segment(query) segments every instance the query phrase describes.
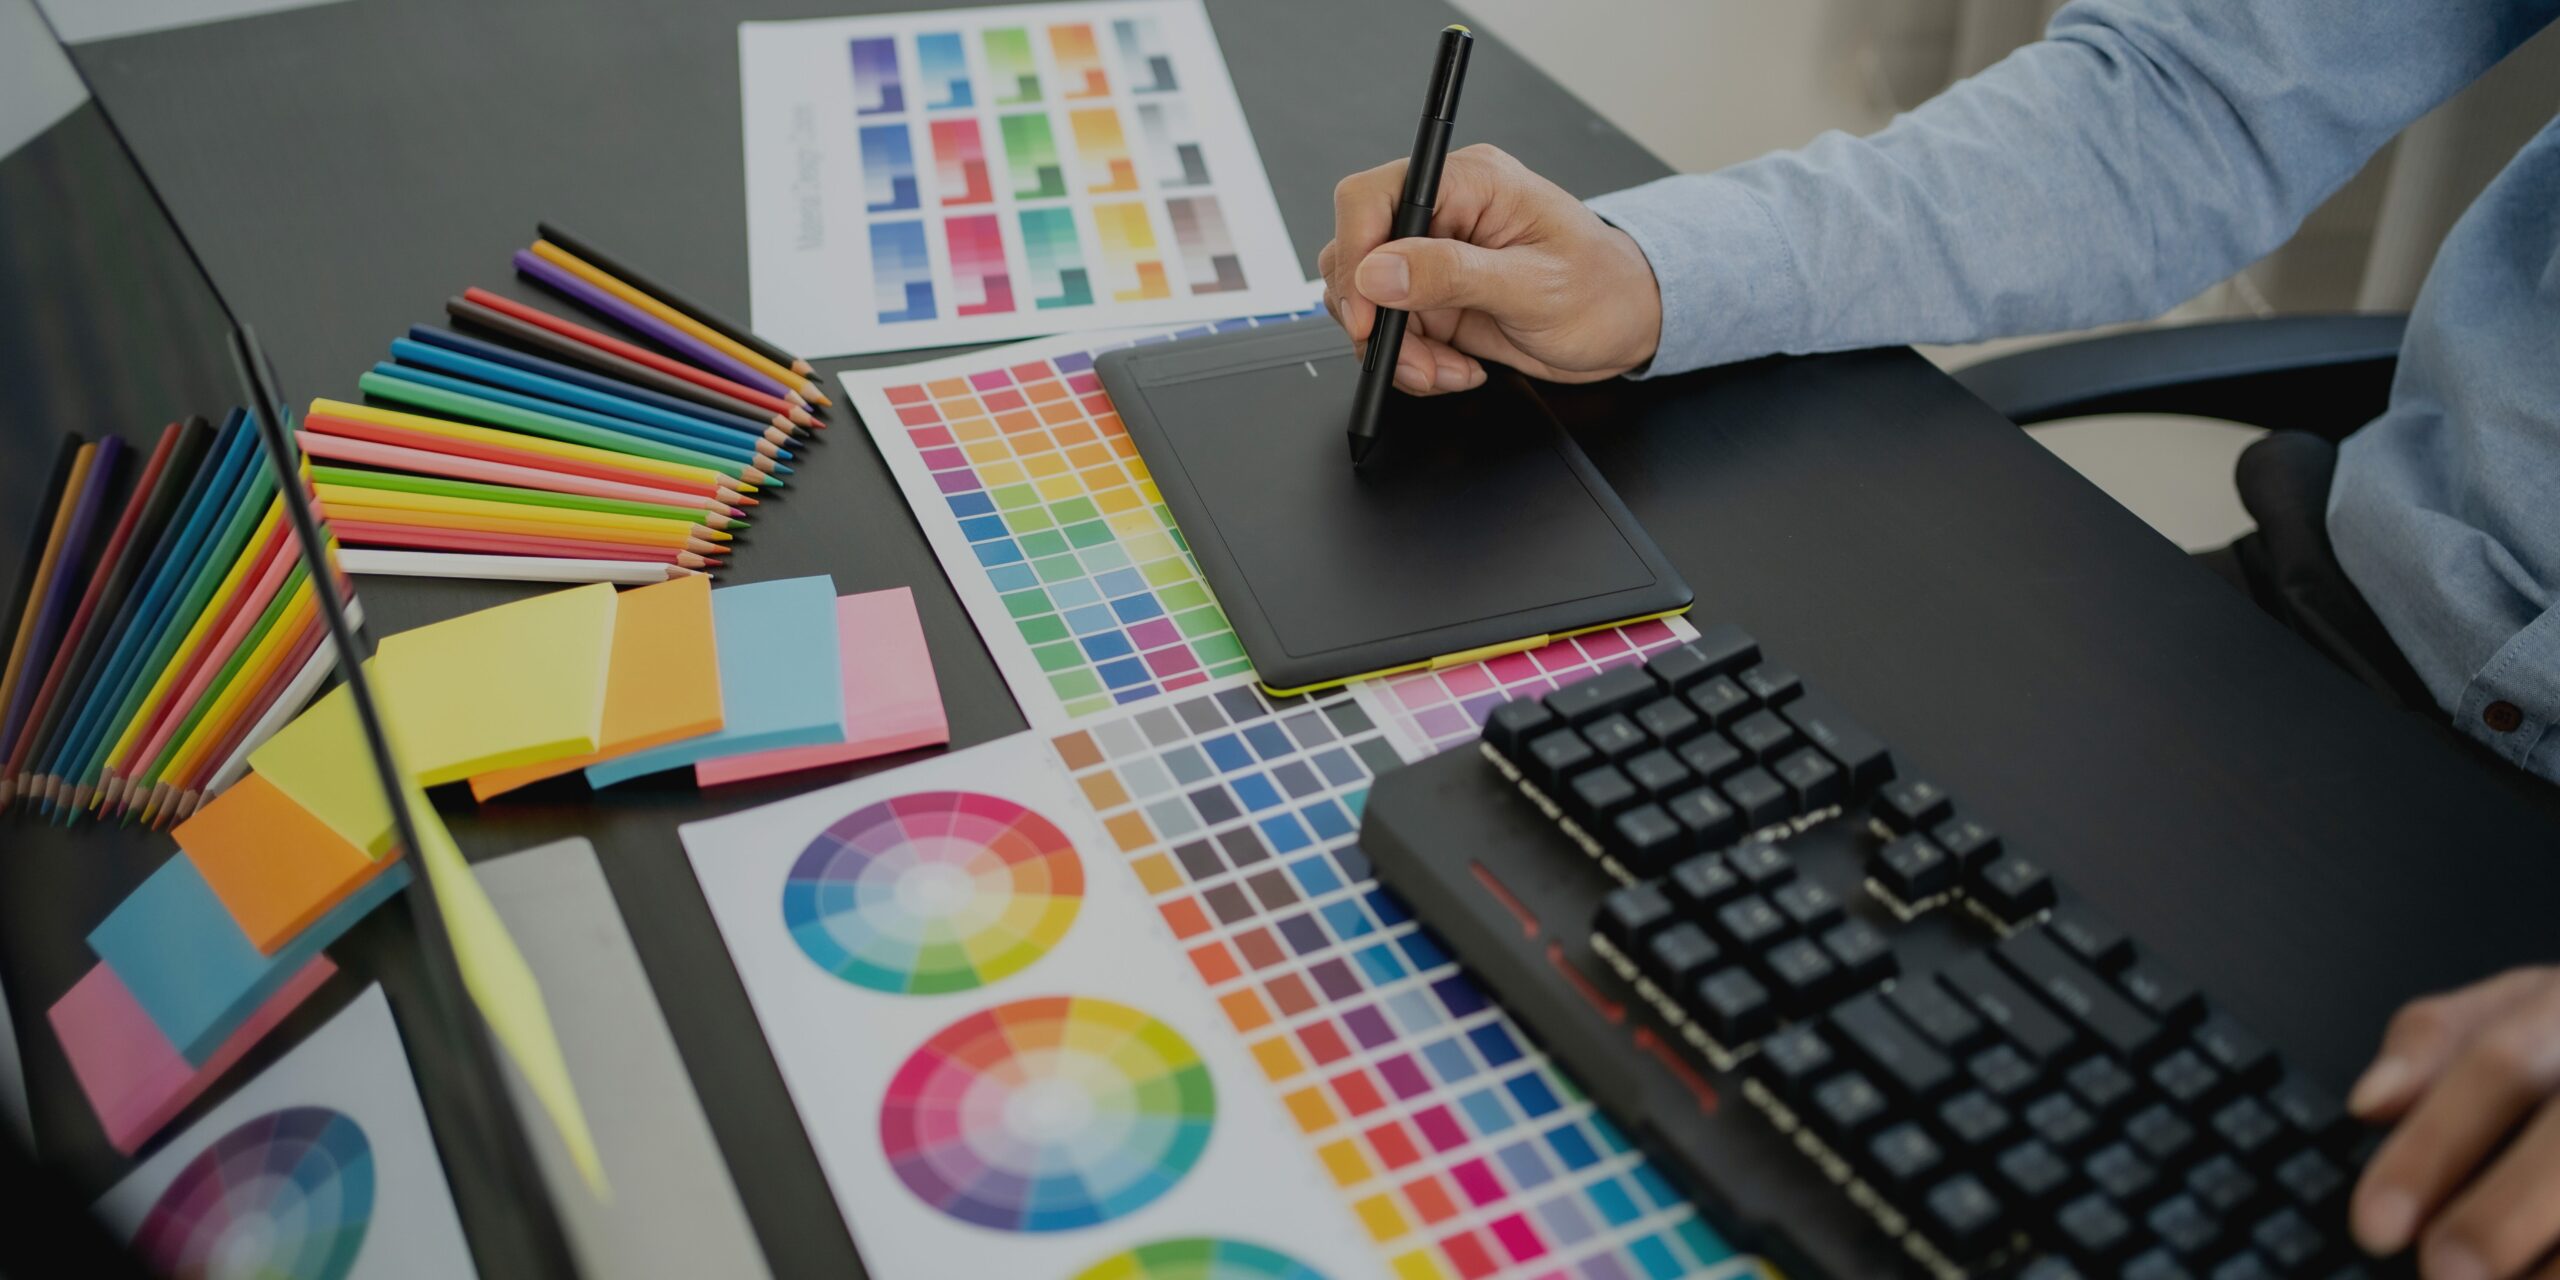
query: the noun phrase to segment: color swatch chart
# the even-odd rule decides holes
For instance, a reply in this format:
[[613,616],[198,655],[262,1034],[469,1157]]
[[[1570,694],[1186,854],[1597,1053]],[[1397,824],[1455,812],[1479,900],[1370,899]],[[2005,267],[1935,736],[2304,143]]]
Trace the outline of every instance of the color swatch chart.
[[1403,744],[1418,754],[1429,754],[1474,740],[1492,709],[1511,699],[1542,696],[1554,688],[1618,666],[1639,663],[1654,652],[1695,637],[1695,629],[1683,616],[1632,624],[1559,639],[1537,649],[1432,671],[1421,671],[1365,683]]
[[[838,1204],[871,1270],[880,1275],[1223,1275],[1348,1280],[1380,1272],[1364,1236],[1311,1159],[1294,1158],[1292,1122],[1206,992],[1184,975],[1135,879],[1114,866],[1113,846],[1039,735],[1023,734],[681,830],[693,867]],[[1206,1258],[1228,1271],[1183,1270]]]
[[1242,647],[1220,611],[1092,367],[1096,355],[1119,347],[1295,319],[1274,315],[1097,342],[1091,337],[1050,339],[923,364],[843,375],[844,385],[1031,723],[1041,727],[1251,670]]
[[1228,681],[1141,709],[1086,720],[1050,741],[1118,852],[1291,1122],[1394,1275],[1410,1279],[1504,1275],[1633,1280],[1748,1268],[1609,1122],[1581,1097],[1376,880],[1355,836],[1371,778],[1402,760],[1362,695],[1349,692],[1274,702],[1246,681]]
[[742,26],[755,324],[784,342],[831,353],[878,351],[1235,314],[1297,292],[1300,270],[1199,0],[1121,0]]

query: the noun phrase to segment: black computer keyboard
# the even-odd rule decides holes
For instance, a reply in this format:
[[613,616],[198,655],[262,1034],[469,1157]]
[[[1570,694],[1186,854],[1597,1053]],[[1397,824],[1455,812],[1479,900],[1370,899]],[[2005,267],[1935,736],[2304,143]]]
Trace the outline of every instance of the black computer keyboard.
[[[2073,895],[1984,815],[1898,767],[1887,745],[1734,626],[1718,626],[1687,645],[1492,712],[1476,760],[1553,823],[1534,862],[1477,855],[1469,867],[1485,894],[1420,863],[1413,831],[1380,830],[1382,805],[1413,816],[1475,784],[1444,775],[1416,802],[1381,783],[1364,840],[1386,874],[1539,1035],[1584,1040],[1593,1025],[1621,1026],[1631,1038],[1614,1054],[1581,1042],[1558,1055],[1594,1069],[1594,1097],[1634,1129],[1663,1134],[1662,1090],[1610,1083],[1620,1064],[1682,1082],[1710,1114],[1718,1092],[1737,1092],[1921,1273],[2158,1278],[2358,1274],[2343,1224],[2345,1199],[2370,1143],[2327,1089],[2287,1069],[2279,1054]],[[1559,912],[1585,912],[1589,937],[1571,950],[1538,937]],[[1657,1154],[1702,1175],[1715,1153],[1674,1146]],[[1518,916],[1517,937],[1485,924],[1490,900]]]

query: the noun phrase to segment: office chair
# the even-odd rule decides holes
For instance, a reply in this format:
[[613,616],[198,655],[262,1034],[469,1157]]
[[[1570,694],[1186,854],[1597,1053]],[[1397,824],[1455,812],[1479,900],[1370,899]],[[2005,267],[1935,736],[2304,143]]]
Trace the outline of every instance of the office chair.
[[2400,314],[2294,316],[2204,323],[2084,338],[1984,361],[1953,375],[1971,391],[2020,425],[2098,414],[2155,413],[2211,417],[2264,428],[2272,433],[2245,449],[2235,469],[2240,497],[2259,528],[2227,547],[2198,557],[2361,681],[2405,709],[2438,719],[2432,698],[2337,561],[2324,522],[2338,442],[2380,413],[2386,405],[2407,317]]

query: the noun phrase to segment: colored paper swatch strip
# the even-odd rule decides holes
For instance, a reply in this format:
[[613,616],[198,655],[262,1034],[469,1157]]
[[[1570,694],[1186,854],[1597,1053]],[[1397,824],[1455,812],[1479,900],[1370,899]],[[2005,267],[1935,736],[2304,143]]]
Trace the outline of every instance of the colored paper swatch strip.
[[1106,106],[1074,110],[1069,116],[1071,132],[1083,170],[1084,189],[1091,194],[1116,194],[1134,192],[1140,188],[1118,108]]
[[919,222],[873,223],[869,230],[873,279],[873,301],[879,319],[884,322],[930,319],[936,315],[932,271],[923,224]]
[[1019,216],[1028,267],[1030,286],[1036,309],[1091,306],[1094,296],[1090,275],[1084,263],[1073,212],[1067,208],[1024,209]]
[[1145,204],[1135,202],[1094,205],[1091,211],[1097,225],[1104,265],[1104,286],[1115,301],[1131,302],[1170,297],[1170,285]]
[[1049,118],[1045,113],[1008,114],[999,118],[999,128],[1007,160],[1011,195],[1018,200],[1052,199],[1066,195],[1066,181]]
[[865,210],[872,213],[915,211],[919,206],[919,187],[909,128],[903,123],[864,125],[859,132],[859,151],[864,178]]
[[975,104],[966,63],[966,55],[962,36],[953,32],[920,33],[916,39],[925,109],[929,111],[969,108]]
[[1167,211],[1193,292],[1198,294],[1240,291],[1246,284],[1240,260],[1214,196],[1176,197],[1165,202]]
[[892,37],[853,39],[849,48],[858,115],[872,115],[903,112],[905,108],[896,42]]
[[1160,25],[1153,17],[1116,19],[1112,24],[1125,76],[1129,78],[1131,91],[1138,94],[1167,93],[1178,89],[1173,57]]
[[1685,618],[1673,617],[1559,639],[1537,649],[1433,671],[1416,672],[1363,683],[1362,688],[1410,755],[1422,756],[1474,741],[1491,710],[1511,699],[1542,696],[1557,687],[1615,667],[1639,663],[1658,651],[1696,637],[1696,630]]
[[1092,26],[1084,23],[1054,25],[1048,28],[1053,58],[1062,80],[1062,96],[1069,99],[1109,97],[1111,90]]
[[1211,181],[1202,143],[1192,124],[1190,113],[1178,100],[1144,103],[1138,107],[1141,129],[1162,187],[1199,187],[1209,185]]
[[694,766],[698,785],[713,786],[854,761],[949,742],[949,728],[931,659],[909,587],[840,596],[837,603],[845,713],[845,741],[840,744],[784,748],[705,761]]
[[1187,960],[1291,1115],[1306,1144],[1398,1276],[1563,1275],[1603,1280],[1690,1275],[1733,1262],[1733,1252],[1605,1117],[1592,1107],[1380,883],[1355,840],[1371,778],[1402,759],[1369,710],[1348,691],[1275,703],[1249,684],[1233,683],[1082,723],[1051,741]]
[[955,287],[954,292],[955,314],[966,316],[1011,311],[1015,306],[999,217],[993,213],[946,219],[943,224]]
[[941,203],[946,206],[980,204],[992,202],[993,192],[980,127],[974,118],[935,120],[930,126]]

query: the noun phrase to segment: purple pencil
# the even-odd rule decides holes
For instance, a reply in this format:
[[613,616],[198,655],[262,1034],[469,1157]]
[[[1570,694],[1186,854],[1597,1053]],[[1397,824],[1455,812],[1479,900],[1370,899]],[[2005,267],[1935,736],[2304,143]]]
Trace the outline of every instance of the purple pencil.
[[[79,591],[85,590],[90,543],[98,527],[126,447],[120,436],[102,437],[65,534],[56,567],[30,633],[27,651],[30,671],[43,671]],[[38,679],[22,679],[13,693],[0,726],[0,742],[13,742],[28,712]]]
[[663,345],[726,377],[777,396],[789,396],[791,389],[711,346],[527,250],[517,250],[513,260],[518,271],[576,303],[646,335]]

